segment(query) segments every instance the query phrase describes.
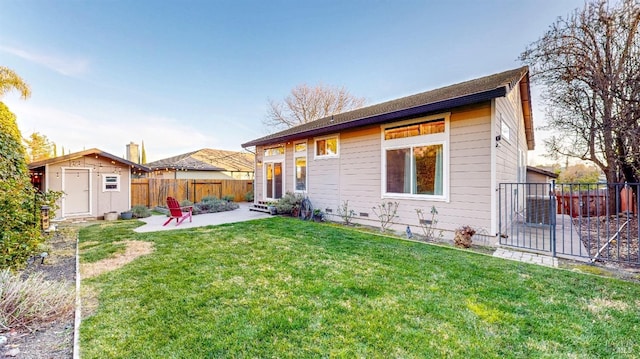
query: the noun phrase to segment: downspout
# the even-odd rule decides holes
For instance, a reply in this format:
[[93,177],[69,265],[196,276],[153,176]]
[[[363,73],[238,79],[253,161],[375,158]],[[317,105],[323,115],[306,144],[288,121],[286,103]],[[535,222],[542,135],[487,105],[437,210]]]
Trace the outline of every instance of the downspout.
[[497,225],[497,197],[499,189],[498,187],[496,170],[497,166],[497,153],[498,143],[496,139],[496,131],[497,127],[496,120],[496,100],[492,98],[491,103],[491,140],[490,163],[491,172],[490,185],[491,194],[490,197],[490,209],[491,227],[489,233],[499,235]]

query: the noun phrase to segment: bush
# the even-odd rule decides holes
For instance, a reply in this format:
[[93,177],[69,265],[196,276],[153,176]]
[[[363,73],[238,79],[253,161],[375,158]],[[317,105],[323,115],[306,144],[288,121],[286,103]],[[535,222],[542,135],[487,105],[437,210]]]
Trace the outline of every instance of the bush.
[[19,268],[25,265],[27,258],[33,254],[44,240],[40,232],[40,205],[44,203],[36,194],[34,187],[30,183],[29,175],[25,160],[25,151],[21,141],[22,137],[16,123],[15,115],[0,101],[0,268]]
[[275,205],[277,210],[279,214],[291,214],[294,207],[298,207],[299,208],[303,198],[302,194],[297,193],[295,194],[291,192],[287,192],[283,197],[279,199]]
[[244,198],[246,202],[253,202],[254,200],[254,194],[253,190],[246,193],[245,192]]
[[193,206],[193,202],[189,201],[191,200],[184,200],[180,201],[179,204],[182,208],[183,207]]
[[233,202],[227,202],[226,200],[216,199],[218,198],[213,199],[209,198],[205,201],[203,197],[203,201],[195,204],[193,207],[193,214],[212,213],[234,210],[240,207],[238,204]]
[[206,196],[201,199],[201,202],[216,201],[218,200],[218,197],[214,196]]
[[35,324],[51,322],[55,320],[69,318],[74,309],[75,294],[71,287],[66,283],[44,280],[42,273],[36,273],[23,280],[6,269],[0,272],[0,329],[27,329]]
[[471,247],[472,241],[472,237],[477,231],[470,226],[466,225],[461,227],[460,227],[455,230],[454,244],[458,247],[467,248]]
[[150,217],[151,213],[150,209],[145,206],[141,205],[137,205],[133,207],[132,206],[131,213],[132,211],[134,217],[137,218],[143,218]]
[[222,200],[229,202],[233,202],[235,198],[234,195],[224,195],[222,198]]

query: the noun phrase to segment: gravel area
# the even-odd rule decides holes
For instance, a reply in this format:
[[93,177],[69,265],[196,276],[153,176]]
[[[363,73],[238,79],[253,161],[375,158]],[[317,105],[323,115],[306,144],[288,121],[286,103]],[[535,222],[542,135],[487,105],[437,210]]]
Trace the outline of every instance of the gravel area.
[[592,257],[597,256],[598,260],[618,262],[622,264],[632,263],[638,263],[639,253],[638,222],[638,217],[614,216],[607,217],[603,216],[585,220],[578,221],[574,219],[574,223],[580,232],[580,237],[586,247],[589,251]]
[[[0,346],[0,358],[41,359],[56,359],[73,358],[73,352],[74,318],[72,313],[67,317],[52,323],[43,324],[28,331],[11,331],[0,334],[7,338],[6,344]],[[23,278],[35,272],[41,272],[47,280],[67,282],[71,290],[75,292],[75,269],[76,227],[61,227],[59,231],[49,235],[44,248],[48,253],[43,262],[39,256],[29,262],[22,274]]]

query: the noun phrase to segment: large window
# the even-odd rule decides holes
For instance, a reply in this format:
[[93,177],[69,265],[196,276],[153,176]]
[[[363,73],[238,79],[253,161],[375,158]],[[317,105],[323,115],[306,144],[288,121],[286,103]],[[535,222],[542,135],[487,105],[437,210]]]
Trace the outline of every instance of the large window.
[[386,176],[387,180],[386,189],[386,193],[424,194],[441,196],[443,193],[443,144],[434,145],[421,146],[398,149],[386,150]]
[[445,199],[447,192],[447,156],[448,133],[447,126],[448,115],[419,119],[389,126],[383,128],[383,158],[384,162],[383,175],[383,187],[384,195],[388,197],[410,197],[438,199]]
[[294,145],[294,151],[295,171],[294,175],[295,191],[307,191],[307,150],[306,143],[298,143]]
[[331,136],[333,137],[320,138],[315,140],[315,158],[320,158],[337,157],[339,149],[339,141],[337,136]]

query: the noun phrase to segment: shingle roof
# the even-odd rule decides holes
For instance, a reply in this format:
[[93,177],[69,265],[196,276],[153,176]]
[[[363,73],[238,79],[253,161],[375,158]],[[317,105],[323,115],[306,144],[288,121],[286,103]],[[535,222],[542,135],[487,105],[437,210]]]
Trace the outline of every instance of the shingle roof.
[[254,168],[254,154],[243,152],[209,149],[201,149],[196,151],[191,152],[152,162],[145,164],[152,169],[176,169],[189,170],[212,171],[249,172],[253,172]]
[[[433,112],[441,111],[455,107],[477,103],[504,96],[526,76],[528,82],[528,66],[507,71],[452,85],[346,112],[327,117],[291,128],[244,143],[242,147],[271,144],[291,140],[331,133],[350,128],[394,121],[398,119]],[[531,141],[533,145],[533,133],[531,130]]]

